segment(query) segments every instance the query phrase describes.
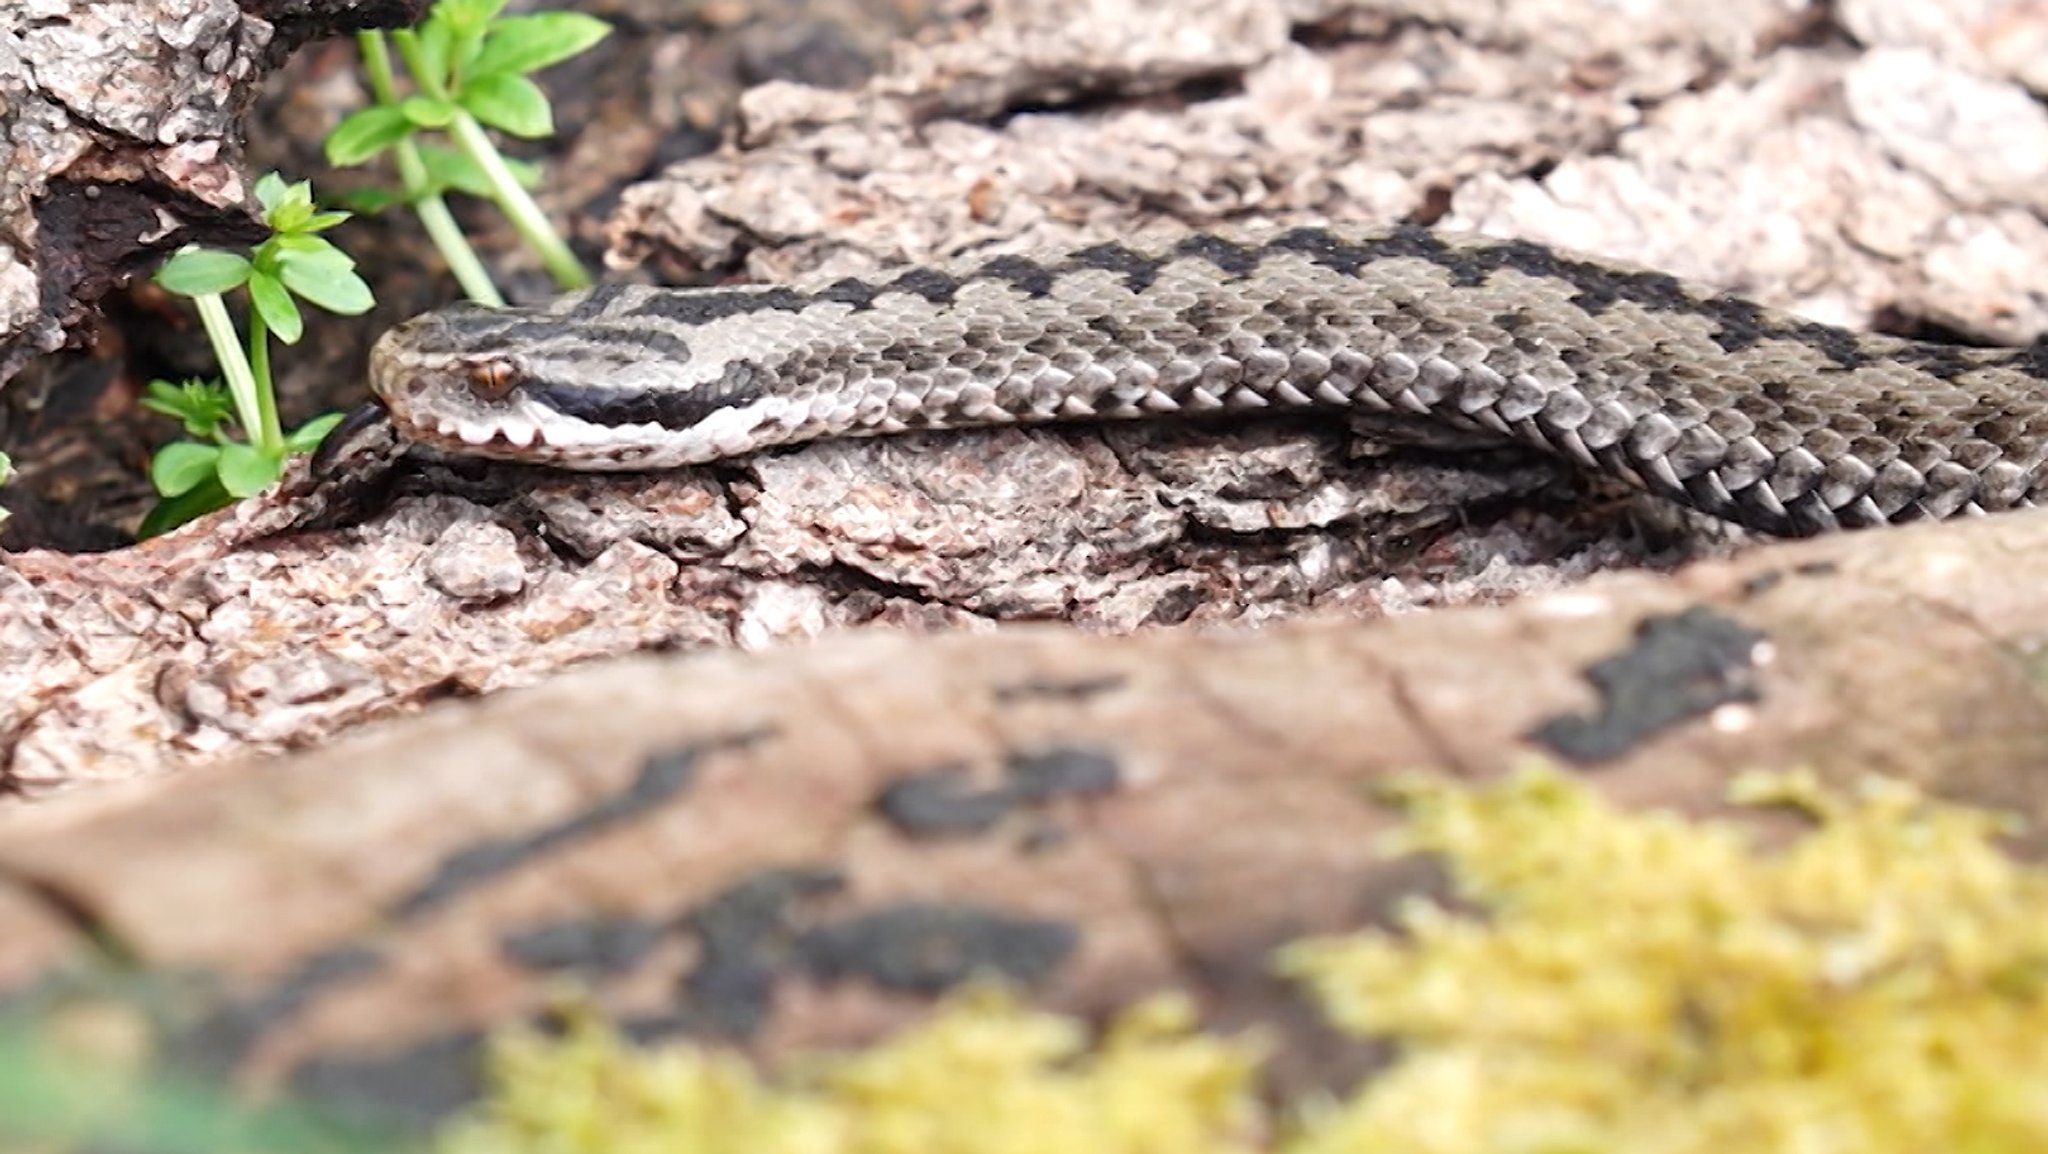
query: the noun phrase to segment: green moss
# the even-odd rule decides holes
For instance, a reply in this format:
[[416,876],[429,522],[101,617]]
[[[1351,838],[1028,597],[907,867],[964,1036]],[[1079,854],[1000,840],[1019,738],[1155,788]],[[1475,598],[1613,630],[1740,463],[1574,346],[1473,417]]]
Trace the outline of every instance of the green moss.
[[1814,826],[1778,849],[1758,849],[1734,824],[1618,810],[1563,775],[1536,770],[1481,789],[1429,781],[1406,788],[1411,817],[1394,850],[1442,854],[1470,915],[1415,901],[1395,929],[1296,943],[1280,959],[1343,1029],[1395,1040],[1400,1057],[1348,1100],[1295,1109],[1278,1122],[1256,1106],[1257,1047],[1195,1033],[1186,1004],[1166,999],[1136,1007],[1091,1045],[1084,1028],[984,989],[954,1000],[927,1022],[863,1054],[813,1059],[769,1082],[738,1058],[688,1046],[635,1051],[588,1017],[558,1040],[509,1033],[494,1047],[491,1100],[442,1139],[442,1152],[783,1154],[1189,1154],[1266,1150],[1297,1154],[2000,1154],[2048,1150],[2048,872],[2017,863],[1995,844],[2002,825],[1983,811],[1928,803],[1904,786],[1876,783],[1845,797],[1798,777],[1748,779],[1736,790],[1742,801],[1795,805]]
[[1095,1047],[1077,1022],[1021,1007],[1002,991],[984,988],[954,999],[928,1022],[871,1050],[850,1056],[815,1059],[771,1088],[737,1057],[690,1047],[635,1052],[595,1019],[577,1016],[563,1040],[516,1032],[499,1038],[490,1059],[494,1097],[481,1114],[446,1133],[440,1154],[647,1154],[682,1151],[698,1154],[1230,1154],[1260,1149],[1252,1091],[1258,1059],[1254,1046],[1196,1034],[1191,1010],[1178,999],[1154,999],[1124,1014]]
[[1851,799],[1823,792],[1805,778],[1750,779],[1737,789],[1744,801],[1795,803],[1819,824],[1780,852],[1759,852],[1731,825],[1620,811],[1564,777],[1537,771],[1476,791],[1429,783],[1413,791],[1406,846],[1445,855],[1465,897],[1489,912],[1483,922],[1416,902],[1397,936],[1372,934],[1299,943],[1284,953],[1284,968],[1307,981],[1341,1027],[1400,1039],[1402,1060],[1337,1111],[1318,1120],[1295,1154],[1581,1154],[1718,1154],[1727,1150],[1864,1154],[2048,1150],[2048,878],[1996,848],[1997,820],[1981,811],[1928,804],[1906,787],[1874,782]]

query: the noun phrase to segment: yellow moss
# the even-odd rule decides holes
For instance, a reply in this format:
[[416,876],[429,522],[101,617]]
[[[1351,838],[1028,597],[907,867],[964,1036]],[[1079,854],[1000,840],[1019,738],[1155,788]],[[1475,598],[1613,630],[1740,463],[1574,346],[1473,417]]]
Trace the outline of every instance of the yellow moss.
[[1300,943],[1284,952],[1283,968],[1308,981],[1340,1026],[1401,1040],[1402,1060],[1296,1142],[1292,1154],[1717,1154],[1729,1150],[1794,1154],[2043,1151],[2048,1145],[2048,878],[1996,848],[1997,820],[1979,811],[1929,804],[1903,785],[1873,783],[1851,799],[1829,795],[1804,778],[1748,780],[1737,791],[1747,801],[1799,802],[1820,824],[1781,852],[1758,852],[1730,825],[1619,811],[1562,776],[1542,770],[1478,791],[1431,783],[1415,787],[1405,845],[1446,855],[1464,895],[1488,912],[1482,921],[1417,902],[1397,935],[1367,934]]
[[1845,797],[1800,776],[1746,779],[1735,792],[1742,801],[1797,806],[1815,827],[1780,849],[1758,850],[1733,824],[1617,810],[1569,778],[1539,770],[1480,789],[1429,781],[1407,789],[1411,815],[1396,850],[1439,853],[1451,865],[1467,915],[1416,901],[1396,931],[1298,942],[1281,959],[1343,1029],[1395,1039],[1399,1059],[1348,1100],[1293,1110],[1280,1128],[1255,1107],[1256,1049],[1199,1034],[1184,1001],[1145,1002],[1092,1042],[1084,1027],[983,989],[952,1000],[925,1024],[862,1054],[812,1059],[769,1084],[740,1059],[685,1046],[635,1051],[594,1020],[579,1020],[561,1040],[510,1033],[494,1047],[490,1101],[441,1140],[442,1154],[652,1154],[1230,1154],[1261,1149],[1296,1154],[2011,1154],[2048,1150],[2048,872],[2020,865],[1997,847],[1998,820],[1978,810],[1931,804],[1906,787],[1876,783]]
[[727,1154],[1235,1154],[1261,1148],[1251,1092],[1258,1054],[1252,1045],[1198,1035],[1190,1008],[1177,999],[1155,999],[1129,1010],[1091,1049],[1085,1028],[1071,1020],[1022,1008],[1006,993],[985,988],[953,999],[926,1023],[867,1052],[845,1057],[815,1059],[774,1089],[760,1083],[743,1060],[690,1047],[634,1051],[594,1018],[578,1018],[561,1041],[518,1032],[498,1039],[491,1057],[492,1096],[485,1111],[446,1133],[441,1154],[652,1154],[656,1151]]

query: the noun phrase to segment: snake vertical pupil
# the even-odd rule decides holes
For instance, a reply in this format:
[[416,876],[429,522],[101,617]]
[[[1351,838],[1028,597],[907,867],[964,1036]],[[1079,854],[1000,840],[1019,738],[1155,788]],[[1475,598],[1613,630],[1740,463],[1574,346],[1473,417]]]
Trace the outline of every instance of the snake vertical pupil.
[[515,373],[511,364],[501,358],[470,362],[467,366],[467,377],[472,392],[483,399],[494,400],[501,399],[511,391],[515,380]]

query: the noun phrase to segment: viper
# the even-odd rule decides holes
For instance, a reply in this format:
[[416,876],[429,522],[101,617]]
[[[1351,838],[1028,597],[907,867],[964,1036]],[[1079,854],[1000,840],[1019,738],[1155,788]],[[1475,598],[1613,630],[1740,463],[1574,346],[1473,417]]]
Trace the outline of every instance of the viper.
[[1795,534],[1985,512],[2036,503],[2048,450],[2048,355],[2039,348],[1969,348],[1831,327],[1671,276],[1520,241],[1400,226],[1189,235],[1154,243],[1108,242],[1048,256],[1011,255],[795,285],[677,289],[608,285],[525,308],[452,307],[398,325],[377,343],[369,376],[378,401],[335,430],[315,468],[332,468],[350,438],[382,422],[404,443],[440,452],[596,471],[682,467],[815,439],[930,429],[1296,410],[1391,415],[1538,448],[1598,477],[1620,479],[1705,513],[1773,534]]

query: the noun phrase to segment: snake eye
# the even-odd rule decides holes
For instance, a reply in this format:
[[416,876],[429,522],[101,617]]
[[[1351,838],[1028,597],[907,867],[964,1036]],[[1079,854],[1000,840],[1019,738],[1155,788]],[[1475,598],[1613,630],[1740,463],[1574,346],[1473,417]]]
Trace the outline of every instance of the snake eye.
[[507,360],[494,358],[470,362],[466,367],[469,386],[474,395],[487,400],[500,400],[510,392],[516,381],[516,373],[513,365]]

